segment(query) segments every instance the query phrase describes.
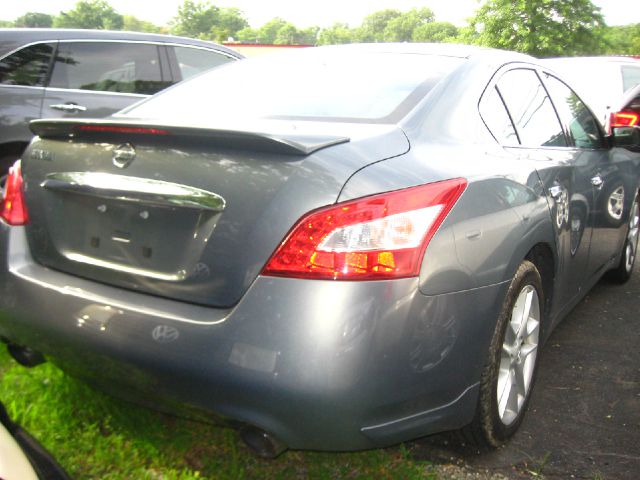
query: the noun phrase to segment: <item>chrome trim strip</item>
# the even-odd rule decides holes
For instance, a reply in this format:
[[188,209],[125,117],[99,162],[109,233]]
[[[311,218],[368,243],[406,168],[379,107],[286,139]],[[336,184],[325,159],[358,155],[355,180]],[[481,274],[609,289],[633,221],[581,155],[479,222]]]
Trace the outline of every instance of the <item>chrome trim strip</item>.
[[118,92],[95,90],[73,89],[62,88],[58,87],[39,87],[42,88],[46,88],[47,93],[49,92],[72,93],[77,93],[95,95],[109,95],[140,98],[141,99],[147,98],[151,95],[130,93]]
[[191,208],[219,212],[224,210],[226,203],[223,197],[212,192],[185,185],[157,180],[96,172],[62,172],[49,174],[41,184],[42,187],[53,191],[60,191],[116,200],[127,202],[152,204],[161,206]]
[[120,272],[149,278],[162,281],[175,282],[183,281],[186,277],[186,272],[182,270],[174,274],[167,274],[159,272],[103,260],[81,254],[70,252],[64,252],[63,255],[67,259],[75,262],[87,264],[96,267],[103,268]]
[[193,48],[215,52],[236,60],[242,59],[240,56],[236,56],[226,51],[220,50],[215,47],[208,48],[200,45],[193,45],[186,43],[179,43],[174,41],[168,42],[149,40],[137,40],[115,39],[71,39],[57,39],[39,40],[23,44],[1,57],[0,56],[0,61],[17,52],[23,49],[34,45],[50,43],[58,44],[61,43],[81,42],[90,43],[128,43],[146,44],[160,46],[175,46]]

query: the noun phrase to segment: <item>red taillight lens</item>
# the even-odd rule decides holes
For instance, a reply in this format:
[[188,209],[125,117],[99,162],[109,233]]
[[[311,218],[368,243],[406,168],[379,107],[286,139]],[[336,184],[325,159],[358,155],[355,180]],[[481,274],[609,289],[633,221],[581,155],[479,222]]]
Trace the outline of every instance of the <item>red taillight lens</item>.
[[81,132],[110,133],[142,134],[151,135],[168,135],[169,131],[160,129],[141,127],[110,126],[96,125],[81,125],[75,128]]
[[309,213],[300,220],[269,260],[263,271],[263,275],[322,279],[365,280],[412,277],[419,274],[422,256],[429,242],[468,184],[465,179],[453,179],[430,184],[363,198],[338,204]]
[[634,112],[626,111],[622,111],[620,112],[612,113],[610,117],[610,128],[623,127],[628,127],[640,124],[639,123],[640,116]]
[[6,184],[1,206],[0,207],[0,217],[8,224],[14,226],[24,225],[28,223],[29,219],[24,197],[23,188],[23,181],[21,173],[21,163],[18,159],[10,169],[6,180]]

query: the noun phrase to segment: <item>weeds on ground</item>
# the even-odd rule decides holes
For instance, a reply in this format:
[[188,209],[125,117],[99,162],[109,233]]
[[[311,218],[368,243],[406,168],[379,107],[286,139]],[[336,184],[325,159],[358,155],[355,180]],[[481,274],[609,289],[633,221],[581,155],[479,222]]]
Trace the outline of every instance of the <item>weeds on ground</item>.
[[137,480],[272,479],[306,478],[313,479],[381,479],[436,480],[437,476],[426,462],[413,460],[408,447],[402,446],[396,448],[355,453],[286,452],[275,460],[264,460],[257,457],[243,446],[234,430],[171,417],[107,396],[66,375],[54,365],[47,363],[31,369],[24,368],[11,359],[5,349],[0,348],[0,399],[5,405],[11,417],[39,440],[54,456],[73,478],[80,480],[90,479],[111,480],[133,479]]

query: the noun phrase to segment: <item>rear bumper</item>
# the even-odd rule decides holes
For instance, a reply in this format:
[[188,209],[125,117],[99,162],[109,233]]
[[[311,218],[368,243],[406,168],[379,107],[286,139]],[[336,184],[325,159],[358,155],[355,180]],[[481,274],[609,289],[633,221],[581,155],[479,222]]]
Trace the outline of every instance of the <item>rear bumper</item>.
[[23,228],[0,227],[0,252],[9,252],[0,258],[0,335],[11,341],[43,352],[66,370],[116,394],[163,409],[203,411],[262,428],[293,449],[348,450],[382,446],[465,425],[472,419],[477,397],[477,386],[496,315],[507,285],[501,284],[458,293],[427,297],[418,292],[418,279],[370,282],[340,282],[259,277],[233,309],[217,309],[178,302],[96,283],[45,268],[35,263],[29,254]]

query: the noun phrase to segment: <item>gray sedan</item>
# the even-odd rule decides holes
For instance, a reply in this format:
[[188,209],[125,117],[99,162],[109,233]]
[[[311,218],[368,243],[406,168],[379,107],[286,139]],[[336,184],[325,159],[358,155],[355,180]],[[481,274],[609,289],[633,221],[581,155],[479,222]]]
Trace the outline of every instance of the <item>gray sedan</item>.
[[346,45],[302,50],[225,65],[165,91],[106,120],[68,119],[32,121],[36,137],[10,175],[0,214],[0,334],[23,363],[34,365],[45,356],[66,370],[113,393],[166,410],[227,421],[239,427],[244,440],[262,455],[276,455],[285,448],[347,450],[379,447],[441,431],[459,429],[479,445],[498,446],[515,433],[525,413],[534,382],[539,349],[554,327],[604,274],[622,283],[631,275],[638,242],[640,153],[637,128],[620,128],[607,137],[595,117],[563,79],[528,56],[456,45]]

